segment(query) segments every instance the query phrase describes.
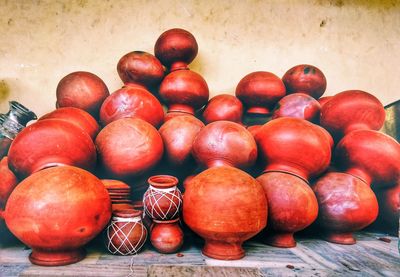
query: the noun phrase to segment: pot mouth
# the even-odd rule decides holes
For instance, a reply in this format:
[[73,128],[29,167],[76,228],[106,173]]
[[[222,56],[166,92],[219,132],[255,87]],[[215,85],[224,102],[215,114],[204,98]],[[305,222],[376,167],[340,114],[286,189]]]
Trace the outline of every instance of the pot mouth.
[[155,223],[164,224],[168,224],[175,223],[180,221],[180,219],[178,216],[177,218],[169,220],[161,220],[153,219],[154,224]]
[[154,175],[156,176],[152,176],[148,179],[148,183],[152,186],[158,188],[170,188],[175,186],[178,184],[178,180],[176,177],[169,175]]

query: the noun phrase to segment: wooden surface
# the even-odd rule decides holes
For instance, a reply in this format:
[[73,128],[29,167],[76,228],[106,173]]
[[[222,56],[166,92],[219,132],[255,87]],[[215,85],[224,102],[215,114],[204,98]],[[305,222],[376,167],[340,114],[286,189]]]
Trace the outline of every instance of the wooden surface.
[[[156,252],[148,244],[145,250],[134,256],[115,256],[108,254],[101,244],[94,242],[87,246],[88,254],[84,260],[72,265],[57,267],[43,267],[31,265],[28,260],[30,250],[21,244],[1,245],[0,254],[0,276],[151,276],[290,276],[400,276],[400,260],[397,238],[375,233],[359,233],[357,237],[357,244],[351,246],[334,244],[317,239],[299,238],[297,247],[288,249],[275,248],[262,244],[255,240],[247,242],[244,246],[247,254],[243,259],[235,261],[219,261],[202,256],[199,243],[192,241],[185,246],[179,254],[162,255]],[[390,238],[390,242],[377,239],[380,237]]]

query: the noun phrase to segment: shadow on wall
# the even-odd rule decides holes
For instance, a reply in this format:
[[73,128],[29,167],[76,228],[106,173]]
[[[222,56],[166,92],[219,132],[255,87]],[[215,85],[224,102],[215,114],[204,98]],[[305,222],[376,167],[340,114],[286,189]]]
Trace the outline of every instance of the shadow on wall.
[[5,103],[7,101],[10,94],[10,88],[6,81],[4,80],[0,80],[0,104],[3,103]]
[[328,1],[324,0],[316,0],[315,4],[323,6],[329,5],[332,6],[340,7],[340,8],[344,6],[362,6],[368,8],[374,9],[375,8],[382,8],[386,9],[395,8],[399,6],[400,6],[400,1],[398,0],[367,0],[369,1],[363,0],[332,0]]

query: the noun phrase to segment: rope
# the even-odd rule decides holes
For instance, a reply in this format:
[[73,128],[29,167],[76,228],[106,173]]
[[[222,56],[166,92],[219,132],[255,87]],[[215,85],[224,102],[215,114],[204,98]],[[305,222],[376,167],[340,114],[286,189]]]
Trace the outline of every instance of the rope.
[[[182,196],[180,190],[175,186],[171,188],[162,189],[160,188],[156,188],[150,185],[144,196],[143,200],[144,212],[154,219],[167,220],[174,218],[179,212],[182,205]],[[162,201],[168,201],[169,205],[167,210],[163,210],[159,203]]]

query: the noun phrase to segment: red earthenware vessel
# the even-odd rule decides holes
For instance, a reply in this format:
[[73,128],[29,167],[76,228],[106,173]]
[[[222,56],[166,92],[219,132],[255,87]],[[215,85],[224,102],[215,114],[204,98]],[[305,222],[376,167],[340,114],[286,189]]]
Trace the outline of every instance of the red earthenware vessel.
[[386,232],[396,235],[399,229],[400,204],[400,182],[398,182],[396,186],[389,188],[377,188],[379,189],[374,188],[374,191],[377,197],[379,206],[379,211],[378,220],[380,229]]
[[104,82],[96,75],[90,72],[78,71],[69,74],[62,78],[58,84],[56,93],[57,97],[56,107],[72,107],[79,108],[86,111],[96,118],[98,118],[99,109],[102,103],[109,95],[108,89]]
[[222,120],[231,121],[242,124],[243,106],[239,99],[232,95],[226,94],[222,94],[213,97],[208,103],[203,113],[203,117],[206,124],[216,121]]
[[253,72],[247,75],[241,79],[236,88],[236,96],[245,106],[247,113],[264,114],[269,114],[274,106],[280,99],[286,95],[286,89],[281,79],[277,76],[269,72],[259,71],[257,72]]
[[136,176],[145,172],[155,166],[162,157],[163,153],[163,142],[161,136],[154,127],[142,119],[136,118],[123,118],[108,124],[98,135],[95,141],[99,155],[100,161],[105,170],[114,177],[118,179],[122,179]]
[[88,134],[74,124],[65,120],[55,119],[47,119],[38,121],[22,130],[17,136],[11,145],[8,156],[10,169],[21,179],[26,177],[35,172],[48,167],[63,165],[70,165],[79,167],[87,170],[91,170],[95,167],[97,158],[96,149],[92,140]]
[[9,168],[8,165],[8,157],[6,156],[1,159],[0,164],[0,208],[4,206],[7,201],[7,200],[14,189],[17,186],[18,182],[17,178]]
[[319,103],[321,107],[322,110],[322,106],[326,103],[331,99],[332,99],[333,96],[326,96],[322,97],[317,100]]
[[218,121],[210,123],[199,132],[194,141],[192,151],[194,157],[199,164],[209,168],[211,167],[224,165],[228,166],[232,166],[240,168],[247,168],[252,166],[255,162],[257,158],[257,145],[251,133],[243,126],[233,122],[227,121]]
[[272,120],[281,117],[291,117],[303,119],[310,121],[314,123],[318,123],[319,122],[321,107],[318,101],[312,97],[306,94],[302,93],[296,93],[285,96],[281,99],[277,104],[272,114]]
[[247,129],[253,136],[254,138],[255,136],[256,135],[258,131],[263,125],[255,125],[251,126],[248,126]]
[[267,202],[262,186],[253,178],[245,172],[233,167],[229,167],[221,166],[208,169],[197,175],[191,180],[186,188],[183,198],[183,217],[186,224],[196,233],[205,239],[205,245],[201,252],[206,256],[217,259],[228,260],[241,259],[245,254],[242,247],[242,243],[257,234],[266,226],[267,220]]
[[323,228],[324,232],[324,238],[328,241],[341,244],[354,244],[356,241],[352,233],[360,230],[372,223],[376,218],[378,214],[378,203],[375,195],[369,186],[365,182],[347,173],[331,172],[318,179],[313,188],[317,198],[319,206],[319,214],[317,222],[319,226]]
[[179,224],[179,218],[165,221],[159,220],[154,220],[152,225],[150,237],[150,241],[153,246],[158,252],[166,254],[175,253],[182,247],[184,240],[184,235],[182,230]]
[[281,172],[267,172],[258,177],[257,181],[263,186],[268,203],[268,217],[269,223],[264,241],[270,245],[283,248],[296,247],[296,242],[293,236],[294,233],[304,229],[316,220],[318,213],[318,205],[317,200],[312,190],[304,180],[294,175]]
[[7,202],[4,215],[7,226],[12,233],[25,244],[32,248],[32,252],[29,258],[32,263],[44,266],[54,266],[70,264],[83,260],[85,253],[83,246],[100,233],[107,224],[111,215],[111,204],[109,196],[101,181],[96,177],[85,170],[70,166],[59,166],[45,169],[35,173],[24,180],[14,189]]

